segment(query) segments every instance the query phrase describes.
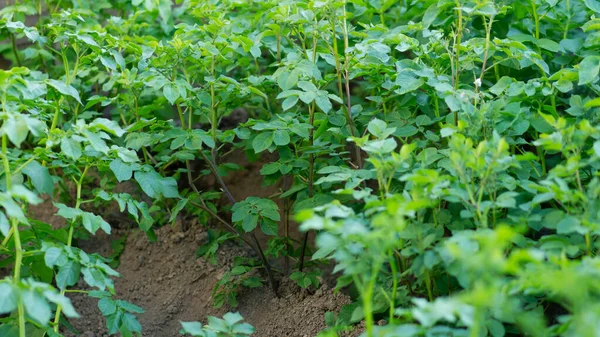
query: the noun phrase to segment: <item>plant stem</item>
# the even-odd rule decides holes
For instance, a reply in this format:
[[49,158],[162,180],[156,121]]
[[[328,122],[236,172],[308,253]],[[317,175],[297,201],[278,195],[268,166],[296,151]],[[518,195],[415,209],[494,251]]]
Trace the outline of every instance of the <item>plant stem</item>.
[[281,63],[281,36],[278,32],[277,37],[277,58],[278,64]]
[[490,17],[489,22],[490,23],[486,23],[485,18],[483,15],[482,20],[483,20],[486,32],[486,38],[484,54],[483,56],[481,72],[479,78],[479,85],[476,86],[476,92],[479,92],[480,87],[482,83],[486,68],[488,55],[490,46],[491,34],[491,29],[493,24],[494,18],[493,16]]
[[[277,286],[273,275],[271,267],[268,261],[265,256],[256,236],[254,233],[250,233],[250,236],[254,244],[255,245],[250,244],[246,239],[245,242],[251,246],[259,256],[267,272],[271,286],[276,296],[278,296]],[[232,205],[235,205],[236,201],[224,182],[218,173],[216,167],[212,161],[201,151],[199,151],[204,160],[209,164],[211,171],[220,184]],[[191,178],[191,172],[188,161],[188,179],[190,184],[195,191],[199,194],[198,190],[195,187]],[[234,230],[240,237],[244,237],[231,225],[227,225],[229,228]],[[222,223],[227,224],[224,220],[219,219]]]
[[390,267],[392,275],[392,291],[390,303],[389,318],[389,324],[393,324],[394,320],[395,300],[397,295],[398,279],[397,275],[398,271],[395,258],[394,259],[393,251],[390,251],[388,255]]
[[[308,193],[309,198],[313,198],[314,194],[314,155],[312,152],[309,156],[309,160]],[[313,103],[309,108],[309,123],[311,126],[309,130],[309,146],[312,148],[314,141],[314,128],[312,127],[314,124],[314,116],[315,104]],[[302,272],[303,270],[307,244],[309,232],[307,231],[304,235],[301,247],[299,262],[299,271]]]
[[211,151],[211,155],[212,159],[215,164],[217,163],[217,156],[216,152],[217,146],[217,128],[218,118],[215,103],[215,91],[214,82],[216,81],[215,74],[215,58],[213,55],[211,58],[211,72],[212,80],[210,84],[211,102],[211,135],[215,144],[214,148]]
[[531,0],[532,10],[534,18],[535,24],[535,38],[538,39],[539,39],[540,33],[539,16],[538,18],[537,9],[536,0]]
[[21,62],[20,57],[18,53],[18,50],[16,42],[15,35],[14,34],[10,34],[10,38],[12,46],[14,57],[15,55],[15,60],[17,64],[18,67],[21,67]]
[[373,337],[373,330],[374,322],[372,301],[373,299],[373,293],[375,285],[381,264],[377,260],[372,269],[369,281],[367,284],[367,286],[362,295],[363,305],[365,320],[365,324],[367,335],[367,337]]
[[[454,0],[457,7],[456,9],[458,12],[458,21],[457,25],[456,38],[454,46],[455,52],[455,67],[454,72],[455,70],[454,79],[454,91],[456,92],[458,88],[459,83],[460,69],[460,48],[462,40],[463,20],[462,12],[462,8],[459,0]],[[454,120],[455,126],[458,126],[458,112],[454,110]]]
[[[76,200],[75,209],[79,210],[81,205],[81,192],[84,179],[89,168],[89,166],[86,166],[80,177],[80,179],[76,181]],[[61,305],[57,305],[57,308],[54,319],[54,331],[58,333],[59,327],[59,322],[62,309]],[[74,233],[75,221],[71,221],[69,227],[67,242],[67,246],[70,247],[72,246],[73,235]],[[60,293],[61,296],[64,296],[67,290],[65,286],[65,289],[62,289]]]
[[[284,234],[286,250],[286,254],[284,257],[284,273],[287,275],[289,272],[289,257],[288,253],[290,249],[289,238],[289,211],[290,209],[289,205],[290,201],[289,198],[285,198],[284,203],[284,212],[283,216],[284,230]],[[283,187],[287,192],[288,186],[288,176],[286,174],[283,178],[284,180]]]
[[[19,224],[16,218],[11,218],[10,220],[12,235],[13,233],[15,248],[15,259],[13,275],[15,284],[19,284],[20,282],[21,271],[23,252],[21,244],[19,228],[18,227]],[[8,158],[7,141],[7,136],[5,132],[2,136],[2,158],[7,191],[11,191],[12,175]],[[19,337],[26,337],[25,316],[23,304],[20,299],[17,307],[18,315],[19,333]],[[10,233],[6,236],[10,238]]]
[[[347,25],[346,0],[344,0],[342,5],[343,15],[343,24],[344,46],[344,51],[345,59],[344,64],[346,99],[346,103],[347,117],[348,121],[351,131],[352,135],[355,136],[355,126],[352,118],[350,84],[349,74],[350,62],[350,56],[347,51],[349,47],[349,35]],[[362,169],[363,165],[362,155],[359,147],[354,143],[356,161],[359,169]]]
[[569,28],[571,19],[570,0],[566,0],[565,3],[566,8],[567,12],[567,22],[566,22],[563,35],[563,39],[567,39],[568,35]]
[[177,109],[178,115],[180,119],[181,123],[181,127],[184,129],[186,128],[186,124],[181,107],[179,103],[177,103],[175,104]]
[[429,272],[429,270],[425,269],[425,280],[428,296],[429,301],[432,302],[433,300],[433,296],[431,284],[431,280]]
[[[315,157],[313,153],[310,153],[309,158],[308,186],[308,190],[309,198],[312,198],[314,195],[314,165]],[[309,114],[309,124],[311,128],[309,130],[309,147],[311,151],[314,144],[314,116],[316,108],[316,104],[314,100],[311,105],[308,106]],[[304,262],[309,233],[308,230],[304,235],[301,248],[299,266],[299,271],[302,272],[304,266]],[[313,63],[316,63],[317,49],[318,31],[318,23],[315,18],[315,25],[313,35],[312,60]]]

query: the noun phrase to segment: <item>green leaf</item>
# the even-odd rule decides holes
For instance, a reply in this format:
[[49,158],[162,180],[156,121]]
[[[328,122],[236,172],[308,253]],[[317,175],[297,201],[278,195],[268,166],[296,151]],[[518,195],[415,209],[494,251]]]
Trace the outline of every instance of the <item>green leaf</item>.
[[276,130],[273,134],[273,139],[274,143],[278,146],[284,146],[289,144],[290,142],[290,137],[288,131],[284,130]]
[[574,233],[585,234],[588,232],[586,228],[581,225],[581,221],[577,218],[571,215],[567,215],[558,223],[557,228],[557,234],[567,234]]
[[66,289],[66,287],[75,285],[79,278],[81,267],[79,263],[74,261],[70,261],[60,267],[56,277],[57,286],[61,289]]
[[185,333],[190,334],[193,336],[205,336],[203,328],[201,323],[197,322],[184,322],[180,321],[182,328],[181,333]]
[[141,171],[136,171],[134,175],[135,179],[139,184],[142,189],[149,197],[154,198],[158,198],[162,196],[166,198],[175,198],[179,197],[176,180],[172,177],[164,178],[154,171],[145,172]]
[[33,186],[36,190],[42,194],[52,195],[54,188],[54,183],[52,177],[49,173],[48,168],[44,167],[38,162],[34,160],[22,169],[22,172],[29,177],[31,181]]
[[317,105],[324,113],[328,113],[332,108],[332,104],[329,99],[329,97],[325,94],[320,94],[316,96],[315,101]]
[[297,84],[298,80],[298,75],[296,71],[292,71],[291,73],[289,72],[284,72],[279,75],[277,82],[279,86],[283,91],[288,90],[292,88]]
[[242,227],[246,233],[253,231],[257,226],[259,217],[257,214],[256,214],[248,214],[243,218],[242,223]]
[[255,152],[259,153],[269,148],[273,142],[273,133],[271,132],[263,132],[256,136],[252,142],[252,146]]
[[10,230],[10,223],[8,219],[4,213],[0,211],[0,233],[5,237],[7,237]]
[[504,337],[506,332],[503,324],[500,322],[496,320],[491,319],[487,321],[487,325],[489,329],[492,336],[495,337]]
[[288,110],[294,106],[298,102],[299,98],[298,96],[289,96],[291,97],[287,97],[282,103],[282,108],[284,111]]
[[595,12],[600,13],[600,1],[596,0],[584,0],[585,3],[588,8]]
[[593,108],[600,107],[600,98],[595,98],[589,101],[584,104],[584,107],[590,109],[588,108]]
[[106,323],[108,330],[109,334],[115,334],[118,330],[119,332],[119,327],[121,326],[121,322],[123,314],[123,312],[119,311],[112,315],[109,315],[106,319]]
[[133,332],[141,333],[142,327],[138,320],[137,319],[133,314],[129,313],[125,313],[122,319],[122,324],[129,330]]
[[274,221],[272,221],[268,219],[263,219],[261,222],[261,229],[264,234],[274,236],[278,235],[278,223]]
[[54,206],[59,209],[58,210],[57,215],[58,215],[66,219],[72,219],[78,216],[82,213],[82,211],[71,207],[69,207],[61,203],[54,203]]
[[85,229],[92,234],[95,234],[98,229],[102,229],[105,233],[110,234],[111,232],[111,228],[109,224],[101,217],[92,213],[88,212],[82,212],[82,223]]
[[579,85],[589,84],[595,81],[600,71],[600,56],[594,56],[588,56],[584,58],[581,62],[579,66]]
[[116,302],[118,306],[125,310],[129,312],[136,313],[144,313],[145,311],[144,309],[132,303],[128,302],[124,300],[117,300]]
[[17,308],[18,302],[18,297],[12,285],[8,283],[0,283],[0,314],[5,314],[10,313]]
[[61,141],[61,151],[68,157],[74,160],[75,160],[79,159],[82,155],[82,149],[80,143],[72,138],[63,138]]
[[505,76],[503,76],[500,80],[489,89],[489,91],[498,96],[502,94],[514,81],[511,77]]
[[175,103],[180,96],[179,92],[172,84],[168,84],[163,87],[163,94],[167,99],[171,105],[175,104]]
[[552,40],[543,38],[537,41],[538,46],[541,48],[549,51],[555,53],[562,49],[560,45],[556,42]]
[[188,199],[183,199],[179,200],[175,207],[172,209],[171,214],[169,221],[170,222],[171,222],[175,221],[177,216],[182,209],[184,208],[188,201]]
[[81,104],[82,104],[78,91],[72,86],[65,83],[64,82],[52,79],[47,79],[46,83],[53,87],[60,93],[74,98]]
[[24,307],[27,314],[31,319],[42,325],[46,325],[49,321],[52,314],[51,309],[49,304],[43,296],[39,292],[29,289],[22,292],[21,296]]
[[274,162],[272,163],[264,164],[260,171],[261,175],[270,175],[275,173],[279,171],[281,167],[281,164],[278,162]]
[[310,125],[306,124],[292,124],[290,127],[290,131],[291,131],[299,136],[304,138],[308,138],[309,136]]
[[126,181],[132,178],[133,172],[131,166],[125,163],[120,159],[116,159],[111,162],[109,166],[112,171],[119,182]]
[[18,148],[21,144],[27,137],[29,130],[26,119],[19,114],[15,115],[9,115],[9,118],[5,120],[2,126],[2,131],[7,135],[9,140]]
[[44,260],[46,265],[50,268],[54,267],[56,265],[61,266],[65,264],[68,260],[68,258],[63,252],[60,248],[54,247],[50,247],[46,252],[44,256]]

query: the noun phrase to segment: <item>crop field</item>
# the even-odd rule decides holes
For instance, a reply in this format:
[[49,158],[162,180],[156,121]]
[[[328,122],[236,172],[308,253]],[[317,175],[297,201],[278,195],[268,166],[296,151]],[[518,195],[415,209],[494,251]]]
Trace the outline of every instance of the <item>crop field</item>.
[[180,337],[600,337],[600,58],[600,0],[0,0],[0,337]]

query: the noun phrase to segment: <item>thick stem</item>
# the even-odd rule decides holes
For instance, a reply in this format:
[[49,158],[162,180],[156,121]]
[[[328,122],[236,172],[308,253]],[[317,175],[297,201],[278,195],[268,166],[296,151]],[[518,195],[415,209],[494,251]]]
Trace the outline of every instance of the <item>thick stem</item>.
[[[314,156],[312,153],[309,155],[308,190],[308,194],[309,198],[312,198],[314,194]],[[314,132],[313,132],[315,104],[313,102],[312,106],[309,106],[309,123],[311,127],[309,131],[309,146],[312,147],[314,142]],[[309,232],[305,232],[302,243],[301,248],[299,263],[299,271],[302,272],[304,267],[304,263]]]
[[181,122],[181,126],[184,130],[186,128],[186,124],[181,107],[179,103],[176,103],[177,112]]
[[567,12],[567,21],[565,25],[563,36],[563,39],[567,39],[568,35],[569,27],[570,27],[571,15],[570,4],[570,0],[566,0],[565,3],[566,8]]
[[215,164],[201,151],[200,152],[200,153],[203,158],[207,163],[208,164],[211,171],[217,180],[219,184],[222,188],[229,201],[230,201],[233,206],[236,202],[232,194],[225,183],[222,179],[218,172],[218,170]]
[[16,42],[15,35],[14,34],[10,34],[10,38],[12,46],[14,56],[18,67],[21,67],[21,62],[20,57],[18,53],[18,50]]
[[[351,131],[352,136],[356,137],[355,134],[355,126],[352,117],[352,111],[350,87],[349,71],[350,65],[350,56],[347,51],[349,47],[349,35],[347,25],[346,0],[344,0],[342,7],[343,11],[343,24],[344,46],[344,53],[345,57],[344,68],[344,73],[346,96],[346,102],[347,118]],[[362,170],[363,164],[361,151],[358,145],[354,144],[355,155],[358,168]]]
[[531,0],[532,12],[534,17],[535,25],[535,38],[538,39],[539,39],[540,34],[540,30],[539,17],[537,13],[537,7],[536,0]]
[[428,298],[430,302],[433,302],[433,296],[431,282],[431,278],[428,270],[426,268],[425,270],[425,280],[427,292],[428,294]]
[[277,56],[278,64],[281,63],[281,36],[278,32],[277,37]]
[[373,294],[375,287],[375,285],[381,264],[382,263],[376,262],[373,267],[371,276],[367,284],[367,288],[363,290],[362,296],[364,313],[365,317],[365,324],[367,335],[367,337],[373,337],[374,318],[373,313]]
[[[250,233],[250,236],[255,246],[249,244],[255,251],[259,256],[263,264],[268,275],[271,286],[276,296],[278,296],[277,285],[276,285],[272,270],[270,265],[264,254],[256,236],[254,233]],[[205,161],[208,163],[211,170],[213,174],[223,189],[232,205],[235,205],[236,202],[233,196],[220,176],[213,162],[200,150],[200,153]],[[188,179],[192,179],[188,164]],[[242,237],[240,234],[233,226],[229,225],[228,227],[233,228],[235,232]],[[192,181],[190,181],[191,186],[195,189]]]

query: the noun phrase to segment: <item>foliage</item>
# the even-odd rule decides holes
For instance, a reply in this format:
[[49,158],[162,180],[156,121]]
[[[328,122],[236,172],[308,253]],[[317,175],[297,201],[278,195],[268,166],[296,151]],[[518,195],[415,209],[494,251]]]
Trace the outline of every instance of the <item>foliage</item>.
[[[173,223],[181,213],[220,223],[222,230],[209,232],[209,242],[197,252],[218,264],[216,252],[232,239],[251,247],[256,256],[239,257],[213,290],[215,304],[235,306],[239,288],[267,285],[277,294],[277,278],[289,277],[305,288],[318,288],[324,262],[335,261],[339,289],[348,287],[358,298],[335,316],[328,314],[326,336],[331,336],[364,319],[366,336],[595,336],[598,332],[598,237],[600,225],[599,25],[600,2],[593,0],[258,0],[56,1],[24,0],[0,10],[0,36],[10,44],[0,50],[14,67],[0,71],[1,145],[0,224],[2,267],[12,266],[12,277],[0,280],[0,314],[10,314],[0,325],[0,335],[23,337],[33,332],[60,337],[62,320],[78,316],[67,296],[81,277],[98,300],[110,333],[140,334],[141,328],[135,316],[143,310],[116,297],[110,260],[77,248],[77,237],[111,231],[111,225],[95,211],[114,202],[152,239],[154,227]],[[256,195],[238,201],[221,177],[240,168],[226,161],[230,153],[265,162],[260,171],[265,187],[284,181],[278,195]],[[237,314],[211,320],[208,327],[184,323],[184,332],[200,336],[252,333]],[[34,217],[32,208],[43,202],[53,202],[67,226],[58,229]],[[228,129],[224,121],[241,107],[250,117]],[[216,191],[204,191],[196,182],[210,174],[219,185]],[[119,193],[114,187],[128,180],[138,185],[138,193]],[[307,233],[299,242],[289,235],[295,218]],[[308,231],[317,232],[315,252],[308,246]],[[269,236],[268,247],[261,247],[256,232]]]
[[181,322],[183,329],[179,332],[182,334],[188,334],[192,336],[205,337],[240,337],[249,336],[254,333],[254,327],[247,323],[244,323],[241,315],[238,313],[227,312],[223,317],[223,319],[211,316],[208,317],[208,324],[204,326],[198,322]]

